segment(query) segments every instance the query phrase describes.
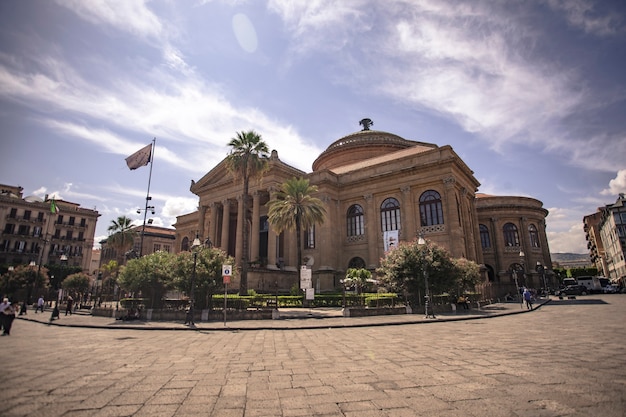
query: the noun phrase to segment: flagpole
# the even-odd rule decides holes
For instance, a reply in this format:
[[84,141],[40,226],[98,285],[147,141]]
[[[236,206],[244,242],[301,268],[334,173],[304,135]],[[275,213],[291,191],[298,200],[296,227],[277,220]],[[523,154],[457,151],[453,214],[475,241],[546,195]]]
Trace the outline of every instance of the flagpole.
[[[150,194],[150,190],[152,170],[154,158],[155,146],[156,138],[153,138],[150,159],[150,171],[149,175],[147,193],[145,206],[144,211],[144,215],[140,243],[140,248],[139,257],[142,257],[143,253],[143,246],[145,230],[147,214],[149,206],[149,202],[151,199]],[[154,210],[154,207],[151,208]]]

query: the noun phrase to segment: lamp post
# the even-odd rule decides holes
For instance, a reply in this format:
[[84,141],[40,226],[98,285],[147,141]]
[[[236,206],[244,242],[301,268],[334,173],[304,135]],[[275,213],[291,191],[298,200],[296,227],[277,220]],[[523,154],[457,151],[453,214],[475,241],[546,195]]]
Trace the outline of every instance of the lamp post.
[[196,233],[196,237],[193,242],[191,247],[193,254],[193,267],[191,280],[190,287],[190,305],[188,315],[186,322],[188,322],[190,326],[195,326],[194,318],[195,286],[197,259],[198,251],[201,245],[200,239]]
[[[428,273],[426,267],[425,262],[423,262],[423,272],[425,288],[425,297],[424,295],[425,303],[425,318],[431,318],[435,319],[436,317],[432,306],[430,306],[430,295],[428,279]],[[421,247],[426,245],[426,241],[423,236],[423,232],[420,232],[418,240],[418,245]],[[431,307],[430,312],[429,311],[429,306]]]
[[546,279],[545,272],[545,268],[541,263],[540,261],[537,261],[536,265],[536,269],[539,274],[540,274],[543,281],[544,287],[544,293],[547,299],[549,296],[549,292]]

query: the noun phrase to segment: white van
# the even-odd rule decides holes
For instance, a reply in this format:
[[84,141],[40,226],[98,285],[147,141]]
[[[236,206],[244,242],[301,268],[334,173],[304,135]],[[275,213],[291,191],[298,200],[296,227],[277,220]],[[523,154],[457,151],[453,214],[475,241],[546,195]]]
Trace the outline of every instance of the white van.
[[596,276],[581,276],[577,278],[578,285],[584,285],[588,289],[589,293],[602,293],[602,287],[599,278]]

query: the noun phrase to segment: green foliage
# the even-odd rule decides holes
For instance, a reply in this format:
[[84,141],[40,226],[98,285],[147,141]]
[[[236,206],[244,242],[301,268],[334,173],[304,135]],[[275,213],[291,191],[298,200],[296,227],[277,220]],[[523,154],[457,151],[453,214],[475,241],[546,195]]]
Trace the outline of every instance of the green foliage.
[[[302,265],[302,232],[316,224],[323,223],[326,212],[323,202],[312,195],[318,191],[317,186],[311,186],[308,179],[294,177],[284,182],[281,186],[281,190],[277,193],[276,198],[268,203],[268,220],[274,230],[280,233],[285,230],[294,230],[296,234],[297,256],[298,266]],[[300,268],[298,268],[298,276],[300,279]]]
[[80,272],[69,275],[62,283],[62,288],[66,291],[70,293],[86,293],[89,288],[90,278],[84,273]]
[[[196,274],[194,285],[195,306],[200,309],[211,308],[211,295],[223,289],[222,265],[226,264],[233,265],[235,262],[234,258],[229,256],[222,250],[218,248],[212,248],[202,247],[197,249]],[[193,273],[194,256],[193,252],[182,252],[177,255],[174,264],[172,287],[190,296],[191,292],[191,281]]]
[[50,285],[55,291],[62,287],[62,283],[68,276],[73,274],[82,272],[82,267],[78,266],[71,266],[64,263],[61,264],[47,265]]
[[357,293],[361,293],[362,289],[369,285],[370,281],[372,281],[372,273],[368,270],[364,268],[350,268],[346,271],[346,275],[344,280],[344,284],[347,287],[355,285],[357,289]]
[[162,299],[166,292],[173,287],[174,273],[176,261],[176,255],[165,252],[156,252],[140,258],[129,260],[125,267],[121,269],[118,279],[118,283],[123,289],[137,294],[141,293],[141,296],[149,300],[147,307],[152,308],[159,307]]
[[456,274],[457,286],[459,294],[458,295],[467,293],[474,290],[475,286],[480,282],[481,278],[479,265],[465,258],[457,258],[452,260],[456,270]]
[[589,267],[591,268],[570,268],[568,271],[568,277],[571,277],[576,278],[582,276],[597,276],[598,274],[598,269],[594,267]]
[[406,292],[411,304],[415,305],[420,304],[420,297],[424,295],[425,281],[425,274],[428,274],[429,287],[430,291],[435,294],[446,292],[454,288],[456,284],[456,268],[448,252],[434,243],[427,241],[421,246],[416,239],[412,242],[404,242],[387,252],[386,257],[381,260],[381,267],[376,270],[382,284],[393,291],[400,292]]
[[[261,178],[263,174],[268,168],[268,156],[269,148],[260,135],[252,130],[247,132],[237,132],[236,138],[232,138],[228,144],[231,148],[230,152],[227,156],[225,162],[227,169],[232,173],[235,178],[241,178],[243,184],[243,188],[241,204],[244,213],[248,213],[249,181],[254,178]],[[243,295],[247,294],[248,247],[249,243],[248,222],[244,221],[241,234],[238,238],[242,238],[243,255],[241,261],[241,265],[240,288],[239,293]]]

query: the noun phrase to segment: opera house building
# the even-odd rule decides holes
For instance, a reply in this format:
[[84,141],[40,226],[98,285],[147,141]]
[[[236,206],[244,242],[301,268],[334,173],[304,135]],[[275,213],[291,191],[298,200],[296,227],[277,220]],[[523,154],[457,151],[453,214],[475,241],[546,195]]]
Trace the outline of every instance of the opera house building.
[[[281,161],[277,150],[271,151],[268,170],[260,180],[250,180],[248,212],[243,212],[241,183],[228,172],[224,160],[191,186],[190,191],[198,196],[198,211],[178,217],[175,225],[177,251],[188,250],[196,235],[225,251],[239,262],[242,258],[243,245],[241,239],[242,222],[248,222],[250,232],[248,287],[259,292],[289,291],[297,282],[297,238],[303,240],[303,261],[312,271],[313,285],[317,292],[331,291],[341,287],[340,281],[349,267],[363,267],[375,271],[389,246],[422,237],[447,249],[453,257],[463,257],[480,264],[484,279],[481,290],[486,297],[499,297],[515,289],[515,277],[519,285],[540,289],[549,284],[551,259],[546,234],[546,217],[549,213],[537,199],[518,196],[495,196],[478,193],[480,184],[472,171],[450,146],[411,140],[383,131],[370,130],[371,120],[365,119],[360,122],[364,129],[337,139],[313,161],[312,172],[304,172]],[[319,188],[316,196],[326,205],[326,220],[297,237],[293,230],[278,234],[269,227],[267,205],[284,181],[293,177],[303,177]],[[233,289],[239,287],[235,277]]]

